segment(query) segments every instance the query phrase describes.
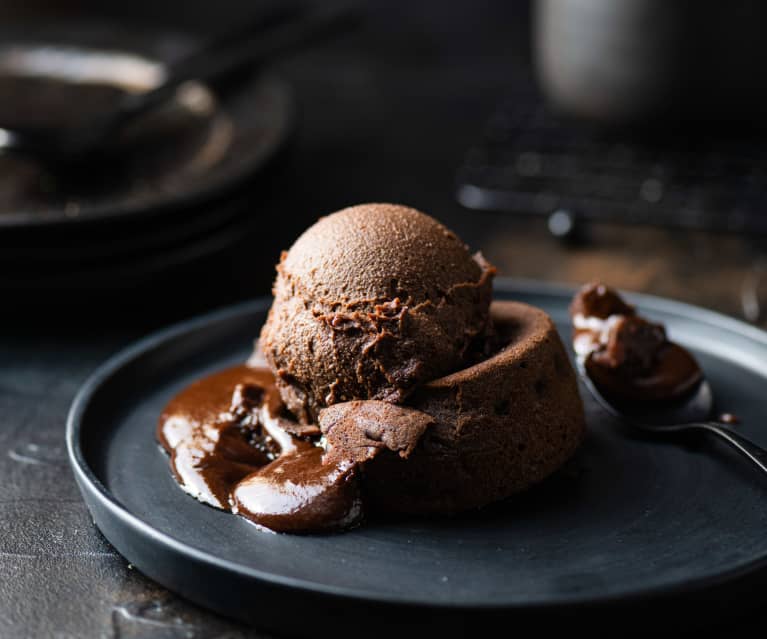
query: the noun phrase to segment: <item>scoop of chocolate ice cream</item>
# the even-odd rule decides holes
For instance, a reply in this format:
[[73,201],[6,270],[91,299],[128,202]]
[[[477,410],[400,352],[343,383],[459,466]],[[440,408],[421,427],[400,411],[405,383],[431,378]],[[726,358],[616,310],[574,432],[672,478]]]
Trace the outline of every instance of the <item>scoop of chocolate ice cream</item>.
[[369,204],[348,208],[321,219],[306,231],[281,258],[274,287],[274,302],[260,337],[264,355],[275,374],[280,392],[288,408],[303,422],[315,420],[321,407],[356,399],[378,399],[398,404],[422,383],[462,367],[490,332],[489,308],[494,270],[479,254],[472,256],[458,237],[434,219],[411,208],[389,204]]

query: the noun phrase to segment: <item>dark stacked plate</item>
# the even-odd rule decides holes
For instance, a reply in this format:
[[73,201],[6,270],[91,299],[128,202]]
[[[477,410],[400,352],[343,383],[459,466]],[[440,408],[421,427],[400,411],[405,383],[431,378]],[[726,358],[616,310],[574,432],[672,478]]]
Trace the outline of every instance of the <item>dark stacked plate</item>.
[[[20,298],[33,298],[42,291],[62,293],[77,290],[102,291],[129,288],[228,250],[259,222],[253,201],[258,185],[253,177],[267,166],[287,139],[293,115],[292,95],[284,82],[273,76],[252,73],[241,77],[224,91],[193,82],[181,88],[172,102],[134,124],[116,144],[118,151],[81,167],[45,167],[35,159],[0,153],[0,288]],[[0,35],[0,123],[20,115],[33,118],[36,110],[55,109],[78,116],[123,92],[146,90],[161,81],[167,64],[187,51],[192,41],[175,34],[130,32],[112,25],[73,28],[69,25]]]

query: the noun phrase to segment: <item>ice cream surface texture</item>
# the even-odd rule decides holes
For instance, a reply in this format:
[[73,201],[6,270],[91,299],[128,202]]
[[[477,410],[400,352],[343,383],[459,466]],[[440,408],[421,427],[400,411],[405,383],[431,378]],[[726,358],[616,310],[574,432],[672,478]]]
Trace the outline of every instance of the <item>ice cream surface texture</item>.
[[484,346],[491,327],[489,315],[494,269],[479,254],[473,255],[456,235],[432,218],[412,208],[390,204],[365,204],[342,210],[321,219],[302,234],[280,261],[274,286],[274,302],[261,335],[261,348],[277,380],[278,388],[289,410],[304,423],[315,421],[321,408],[354,399],[375,399],[401,404],[420,384],[461,368]]

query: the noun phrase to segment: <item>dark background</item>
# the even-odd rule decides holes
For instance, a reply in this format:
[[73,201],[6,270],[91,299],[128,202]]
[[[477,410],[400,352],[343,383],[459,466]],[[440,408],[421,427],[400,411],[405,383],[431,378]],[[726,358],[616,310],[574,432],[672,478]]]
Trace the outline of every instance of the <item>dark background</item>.
[[[113,314],[96,312],[113,301],[40,302],[31,321],[19,311],[13,297],[4,296],[0,345],[0,445],[8,452],[0,457],[0,636],[113,637],[233,637],[260,636],[182,601],[142,577],[110,548],[93,526],[67,466],[63,440],[65,413],[79,385],[98,364],[123,345],[166,323],[237,299],[267,294],[279,251],[317,217],[348,205],[368,201],[393,201],[415,206],[439,218],[498,266],[501,274],[578,283],[600,276],[617,286],[671,296],[740,316],[740,288],[761,253],[760,243],[739,236],[608,226],[594,227],[590,242],[570,247],[549,236],[543,219],[513,219],[504,215],[466,211],[454,201],[454,176],[465,152],[514,79],[529,63],[529,9],[526,2],[365,2],[365,21],[355,32],[274,66],[293,84],[299,108],[296,132],[286,153],[268,173],[252,179],[250,209],[259,226],[228,254],[157,285],[148,282],[127,292]],[[223,29],[260,5],[249,2],[35,2],[2,3],[0,18],[5,24],[42,20],[113,20],[204,34]],[[177,287],[183,295],[168,295],[167,287]]]
[[[609,275],[610,283],[627,289],[650,292],[707,306],[742,318],[742,289],[748,278],[763,271],[764,240],[752,236],[602,224],[589,226],[587,242],[564,244],[548,234],[545,219],[464,210],[455,200],[455,175],[467,151],[483,129],[485,122],[521,75],[530,76],[530,6],[528,2],[425,2],[363,2],[364,20],[354,32],[274,65],[293,85],[299,113],[295,135],[284,156],[266,175],[254,176],[251,185],[252,218],[260,225],[252,239],[202,271],[210,281],[201,308],[268,291],[272,266],[298,233],[318,217],[348,205],[368,201],[395,201],[423,209],[457,231],[472,248],[480,248],[503,275],[538,278],[575,284]],[[135,3],[37,2],[3,6],[0,10],[4,25],[27,24],[37,21],[116,20],[123,24],[192,32],[202,37],[222,31],[263,5],[241,2]],[[156,312],[171,313],[165,319],[187,315],[193,307],[163,309],[163,295],[154,296]],[[214,271],[223,272],[214,284]],[[140,294],[153,292],[145,285]]]

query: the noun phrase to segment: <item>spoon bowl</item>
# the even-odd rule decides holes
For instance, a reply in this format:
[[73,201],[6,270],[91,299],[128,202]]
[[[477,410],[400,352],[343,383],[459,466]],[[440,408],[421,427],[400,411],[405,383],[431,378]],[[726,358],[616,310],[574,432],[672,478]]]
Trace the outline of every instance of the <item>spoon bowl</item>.
[[693,391],[680,398],[666,402],[651,402],[640,405],[624,403],[609,399],[607,395],[603,394],[589,375],[582,357],[576,359],[576,365],[581,378],[595,400],[610,414],[638,428],[656,432],[666,431],[671,432],[686,428],[685,424],[708,420],[713,413],[713,394],[709,383],[704,378]]
[[681,398],[664,402],[647,402],[640,405],[634,404],[629,405],[615,401],[601,391],[588,373],[585,358],[576,357],[576,367],[584,384],[599,405],[610,414],[633,427],[643,431],[660,435],[690,431],[704,431],[722,439],[740,453],[762,471],[767,474],[767,451],[758,446],[739,433],[719,422],[711,420],[714,401],[712,388],[706,379],[702,379],[695,389]]

